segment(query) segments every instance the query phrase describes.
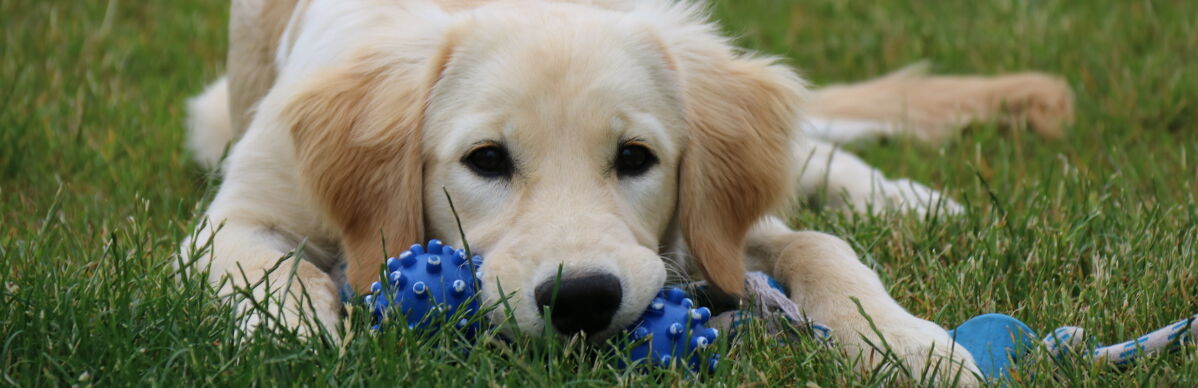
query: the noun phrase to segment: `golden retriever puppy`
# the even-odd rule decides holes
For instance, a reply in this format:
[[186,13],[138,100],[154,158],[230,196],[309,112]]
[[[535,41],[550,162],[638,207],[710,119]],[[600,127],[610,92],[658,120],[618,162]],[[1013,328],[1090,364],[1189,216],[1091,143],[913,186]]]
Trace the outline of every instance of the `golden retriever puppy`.
[[[365,292],[388,254],[432,237],[461,244],[443,187],[451,195],[471,247],[484,254],[485,303],[509,296],[513,317],[492,317],[527,333],[542,333],[541,308],[551,302],[545,287],[563,273],[551,323],[557,332],[605,338],[634,321],[666,279],[668,266],[702,275],[725,293],[741,294],[745,269],[765,271],[785,283],[812,320],[829,325],[844,348],[875,363],[869,343],[881,343],[851,299],[856,298],[898,356],[915,371],[930,365],[949,379],[961,371],[968,382],[977,370],[971,358],[937,325],[911,315],[890,297],[877,277],[842,240],[825,234],[793,231],[775,217],[797,191],[807,195],[810,187],[838,187],[850,200],[842,206],[859,210],[872,201],[922,211],[957,206],[928,188],[908,182],[886,180],[872,168],[830,146],[799,137],[835,126],[832,120],[806,117],[801,109],[810,93],[795,72],[771,58],[741,52],[720,34],[701,6],[684,1],[554,1],[236,0],[232,8],[229,75],[191,103],[191,145],[200,163],[219,167],[224,179],[190,245],[211,245],[196,252],[184,249],[225,293],[249,288],[265,312],[246,299],[237,307],[247,313],[246,329],[269,323],[311,330],[304,317],[335,332],[341,309],[339,287]],[[873,121],[876,127],[893,126],[892,112],[846,119]],[[857,187],[858,181],[892,186],[884,192]],[[844,173],[832,184],[815,182],[834,170]],[[683,252],[677,260],[663,257],[664,252]]]

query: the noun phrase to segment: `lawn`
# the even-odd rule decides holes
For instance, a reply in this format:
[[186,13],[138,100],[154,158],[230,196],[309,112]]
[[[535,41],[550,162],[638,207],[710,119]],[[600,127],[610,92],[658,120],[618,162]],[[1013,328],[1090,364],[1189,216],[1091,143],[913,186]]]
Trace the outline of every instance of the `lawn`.
[[[9,385],[435,385],[803,385],[886,385],[888,373],[852,374],[852,361],[809,341],[783,343],[754,331],[735,345],[720,343],[725,356],[716,374],[698,377],[679,370],[625,371],[600,347],[556,339],[488,341],[467,353],[446,335],[427,340],[394,331],[371,334],[358,313],[353,339],[338,344],[269,332],[246,341],[234,335],[234,318],[200,279],[176,279],[170,265],[176,248],[219,181],[193,165],[183,148],[183,102],[223,71],[227,6],[222,1],[154,1],[0,0],[0,265],[0,384]],[[850,241],[881,276],[897,299],[916,314],[950,327],[978,313],[1001,312],[1017,316],[1039,331],[1076,324],[1106,343],[1126,340],[1198,311],[1198,97],[1198,18],[1192,1],[1038,1],[992,0],[961,1],[727,0],[716,2],[716,15],[744,46],[785,56],[816,84],[864,79],[921,60],[931,60],[935,72],[991,74],[1032,69],[1064,75],[1077,94],[1077,121],[1064,141],[1046,141],[1024,130],[979,124],[942,146],[895,140],[852,149],[893,176],[908,177],[944,190],[968,208],[964,216],[921,219],[913,215],[851,216],[803,208],[792,217],[795,226],[834,233]],[[1192,346],[1120,369],[1038,358],[1027,363],[1011,385],[1198,385],[1198,349]]]

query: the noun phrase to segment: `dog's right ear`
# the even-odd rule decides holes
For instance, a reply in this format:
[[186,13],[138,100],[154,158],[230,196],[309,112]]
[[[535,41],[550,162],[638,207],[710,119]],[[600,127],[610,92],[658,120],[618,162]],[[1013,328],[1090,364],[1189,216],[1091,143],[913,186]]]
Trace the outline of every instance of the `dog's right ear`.
[[330,69],[307,81],[282,112],[281,116],[291,131],[301,181],[340,232],[342,249],[347,263],[347,278],[352,288],[359,292],[367,291],[371,283],[378,279],[380,266],[387,256],[402,252],[407,245],[424,240],[421,130],[428,96],[443,70],[452,51],[452,42],[447,40],[437,52],[395,54],[393,50],[364,51],[341,66]]

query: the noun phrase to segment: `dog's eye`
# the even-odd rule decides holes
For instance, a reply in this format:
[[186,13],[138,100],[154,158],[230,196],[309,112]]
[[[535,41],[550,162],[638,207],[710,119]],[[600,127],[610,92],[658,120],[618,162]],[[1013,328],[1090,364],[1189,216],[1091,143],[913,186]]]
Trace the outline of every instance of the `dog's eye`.
[[657,163],[657,159],[652,152],[647,147],[637,144],[625,144],[620,147],[618,151],[615,163],[615,167],[618,175],[622,177],[634,177],[642,174]]
[[507,177],[511,176],[513,168],[513,163],[507,152],[502,146],[496,145],[489,145],[474,149],[463,159],[463,163],[478,175],[488,178]]

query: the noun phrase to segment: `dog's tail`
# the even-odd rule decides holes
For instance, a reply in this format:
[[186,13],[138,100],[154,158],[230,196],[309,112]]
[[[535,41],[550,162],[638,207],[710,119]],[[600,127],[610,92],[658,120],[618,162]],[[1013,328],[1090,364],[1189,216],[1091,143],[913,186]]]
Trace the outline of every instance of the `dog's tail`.
[[226,77],[222,77],[210,85],[199,95],[189,100],[187,104],[188,110],[187,125],[188,129],[187,144],[194,160],[206,169],[216,170],[235,136],[230,115],[228,86]]
[[1073,95],[1067,84],[1057,77],[1039,73],[1023,73],[994,76],[933,76],[928,74],[928,63],[920,62],[873,80],[852,84],[832,85],[816,90],[806,106],[807,117],[800,127],[808,135],[834,143],[846,143],[892,136],[909,136],[933,143],[949,137],[971,122],[994,121],[1007,125],[1026,124],[1042,136],[1056,138],[1064,136],[1064,128],[1073,120]]

